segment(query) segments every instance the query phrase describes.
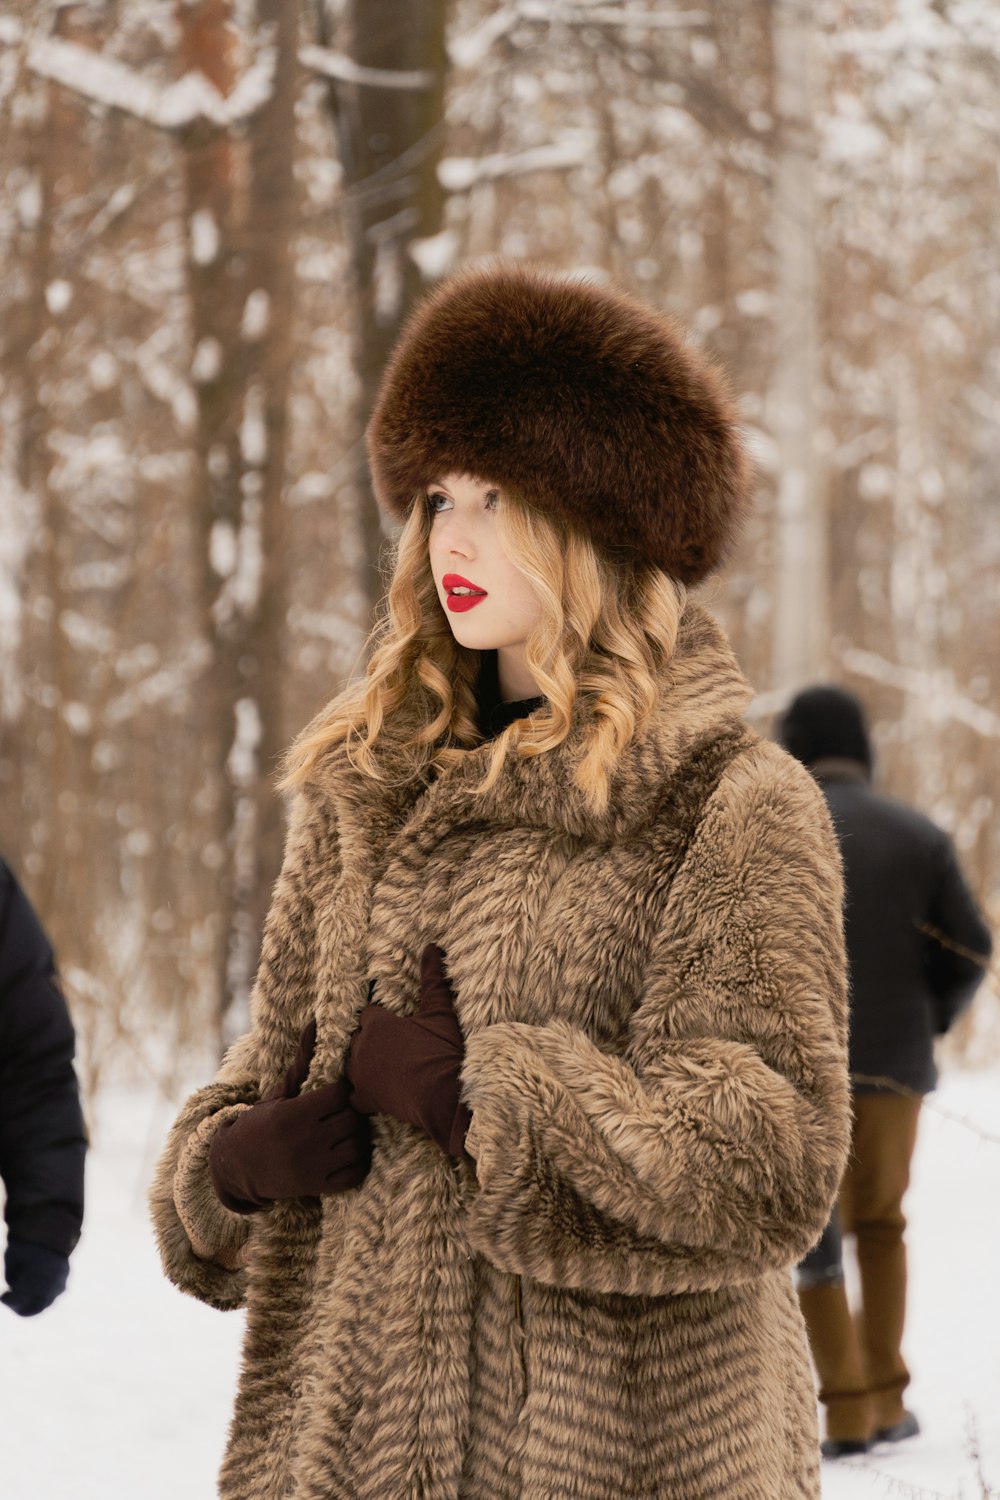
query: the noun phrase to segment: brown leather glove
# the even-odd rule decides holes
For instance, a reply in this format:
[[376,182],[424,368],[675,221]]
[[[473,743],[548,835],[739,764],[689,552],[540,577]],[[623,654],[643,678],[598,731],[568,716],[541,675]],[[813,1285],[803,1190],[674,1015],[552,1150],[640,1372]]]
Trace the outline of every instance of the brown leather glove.
[[344,1078],[301,1095],[300,1090],[307,1077],[316,1041],[315,1019],[303,1031],[296,1056],[280,1087],[250,1108],[223,1122],[214,1135],[209,1152],[209,1166],[214,1190],[224,1206],[237,1213],[251,1213],[281,1199],[318,1196],[357,1187],[364,1179],[372,1162],[370,1122],[349,1103],[349,1087]]
[[352,1086],[351,1104],[363,1114],[383,1113],[422,1129],[448,1154],[458,1159],[473,1160],[464,1149],[465,1136],[471,1122],[471,1113],[460,1097],[460,1072],[464,1058],[464,1039],[454,1011],[453,991],[443,967],[445,955],[439,947],[430,943],[422,954],[420,999],[417,1014],[402,1018],[374,1003],[364,1007],[345,1062],[345,1073]]

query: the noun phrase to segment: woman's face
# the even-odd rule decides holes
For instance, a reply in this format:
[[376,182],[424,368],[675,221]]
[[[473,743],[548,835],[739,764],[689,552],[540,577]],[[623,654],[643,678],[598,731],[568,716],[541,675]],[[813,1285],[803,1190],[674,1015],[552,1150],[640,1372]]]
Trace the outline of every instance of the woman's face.
[[501,545],[495,516],[503,500],[497,487],[466,475],[448,474],[426,489],[429,513],[429,557],[438,595],[456,640],[464,647],[480,650],[497,649],[502,656],[523,645],[541,614],[541,605],[531,581],[514,566]]

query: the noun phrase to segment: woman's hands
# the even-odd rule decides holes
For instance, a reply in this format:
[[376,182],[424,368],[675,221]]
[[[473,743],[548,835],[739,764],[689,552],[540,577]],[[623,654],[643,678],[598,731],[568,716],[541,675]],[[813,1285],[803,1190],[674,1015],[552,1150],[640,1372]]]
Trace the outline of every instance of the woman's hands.
[[471,1161],[463,1146],[472,1116],[460,1096],[464,1041],[455,1013],[452,987],[445,972],[443,950],[430,943],[422,953],[419,1009],[414,1016],[400,1017],[373,1003],[364,1008],[345,1062],[345,1078],[303,1094],[299,1092],[307,1079],[316,1041],[316,1022],[312,1020],[302,1033],[297,1055],[278,1090],[220,1124],[210,1146],[209,1165],[214,1190],[225,1207],[237,1213],[251,1213],[277,1200],[339,1192],[361,1185],[371,1165],[371,1129],[368,1116],[381,1112],[425,1130],[449,1156]]
[[334,1193],[361,1185],[372,1161],[370,1121],[351,1104],[349,1087],[343,1079],[301,1095],[300,1090],[307,1077],[316,1043],[315,1019],[303,1030],[297,1054],[280,1087],[261,1101],[221,1123],[210,1145],[209,1164],[214,1190],[225,1207],[237,1213],[250,1213],[276,1200]]
[[470,1161],[463,1142],[471,1121],[471,1113],[460,1097],[460,1073],[464,1058],[464,1039],[455,1013],[453,990],[444,969],[444,952],[432,943],[422,953],[420,996],[417,1014],[402,1018],[376,1004],[365,1006],[345,1061],[345,1073],[352,1086],[351,1103],[363,1115],[383,1113],[425,1130],[449,1156]]

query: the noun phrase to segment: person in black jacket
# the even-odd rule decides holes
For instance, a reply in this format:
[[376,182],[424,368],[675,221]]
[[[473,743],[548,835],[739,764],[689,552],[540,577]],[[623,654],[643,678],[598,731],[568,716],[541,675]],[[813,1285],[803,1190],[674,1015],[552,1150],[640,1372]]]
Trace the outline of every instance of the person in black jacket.
[[[852,1150],[837,1206],[823,1237],[798,1268],[798,1287],[826,1414],[825,1457],[864,1452],[876,1441],[898,1441],[919,1432],[919,1422],[902,1401],[910,1377],[901,1353],[906,1293],[905,1219],[900,1206],[907,1188],[921,1100],[938,1082],[932,1047],[968,1005],[985,972],[992,947],[991,936],[968,889],[949,836],[919,811],[871,789],[872,751],[861,705],[853,694],[819,685],[797,695],[778,722],[778,741],[809,768],[824,790],[840,843],[845,879],[845,930],[851,983],[850,1058],[854,1108]],[[842,1232],[856,1235],[862,1302],[861,1317],[852,1321],[845,1291],[841,1249]]]
[[8,866],[0,858],[0,1171],[6,1194],[7,1239],[4,1268],[8,1288],[0,1300],[20,1316],[32,1316],[48,1308],[66,1287],[70,1255],[79,1239],[82,1220],[86,1136],[74,1066],[74,1031],[56,973],[53,950],[28,900]]

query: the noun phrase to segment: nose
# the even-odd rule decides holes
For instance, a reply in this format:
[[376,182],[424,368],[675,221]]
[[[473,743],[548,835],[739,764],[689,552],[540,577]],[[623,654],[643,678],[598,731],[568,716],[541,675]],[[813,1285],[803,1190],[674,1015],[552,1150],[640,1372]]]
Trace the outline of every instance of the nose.
[[468,526],[463,519],[452,514],[440,517],[434,534],[438,545],[444,555],[451,557],[460,557],[467,560],[475,556],[475,546]]

